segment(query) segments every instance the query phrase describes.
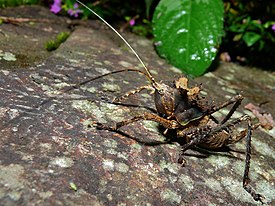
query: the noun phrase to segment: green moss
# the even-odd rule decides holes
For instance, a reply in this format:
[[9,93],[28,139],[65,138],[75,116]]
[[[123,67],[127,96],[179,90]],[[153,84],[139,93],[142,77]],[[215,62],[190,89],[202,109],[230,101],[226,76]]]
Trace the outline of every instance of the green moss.
[[69,32],[61,32],[61,34],[60,32],[54,40],[48,40],[50,41],[46,42],[45,47],[47,51],[52,51],[57,49],[61,44],[62,43],[66,41],[70,34]]

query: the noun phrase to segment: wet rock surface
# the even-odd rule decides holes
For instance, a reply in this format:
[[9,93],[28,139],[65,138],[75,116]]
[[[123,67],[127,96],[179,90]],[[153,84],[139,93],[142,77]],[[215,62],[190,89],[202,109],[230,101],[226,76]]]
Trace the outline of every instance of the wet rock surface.
[[[0,58],[0,172],[0,205],[258,205],[242,187],[242,180],[245,154],[236,152],[209,152],[200,154],[190,149],[186,155],[187,167],[182,167],[176,162],[180,148],[178,143],[162,143],[165,139],[156,123],[148,121],[141,121],[124,127],[120,130],[133,138],[114,132],[94,129],[90,125],[95,121],[112,125],[117,122],[148,110],[144,108],[138,108],[112,104],[107,101],[137,87],[148,84],[145,77],[133,72],[120,73],[92,81],[73,89],[74,85],[114,70],[130,68],[142,69],[135,57],[129,52],[125,45],[100,23],[94,23],[94,27],[77,26],[66,41],[56,51],[49,53],[43,48],[46,40],[67,29],[67,25],[38,23],[0,24],[0,49],[2,54],[9,51],[11,58]],[[194,80],[194,82],[203,83],[204,92],[210,99],[221,102],[241,92],[245,99],[233,118],[248,114],[255,118],[252,113],[244,109],[244,104],[253,103],[274,117],[275,79],[274,74],[253,68],[248,68],[229,63],[221,63],[218,69]],[[274,186],[275,130],[266,130],[259,128],[253,132],[251,170],[250,174],[251,182],[255,189],[264,196],[268,206],[274,204],[275,192]],[[149,40],[126,33],[123,34],[136,49],[158,80],[172,80],[181,75],[178,70],[168,65],[156,55]],[[45,8],[37,7],[21,7],[1,11],[1,15],[10,15],[26,10],[26,18],[56,18]],[[129,98],[128,103],[154,108],[152,95],[143,92]],[[244,152],[246,142],[244,140],[231,147]],[[229,108],[219,111],[217,116],[225,115]],[[34,8],[38,11],[32,14]]]

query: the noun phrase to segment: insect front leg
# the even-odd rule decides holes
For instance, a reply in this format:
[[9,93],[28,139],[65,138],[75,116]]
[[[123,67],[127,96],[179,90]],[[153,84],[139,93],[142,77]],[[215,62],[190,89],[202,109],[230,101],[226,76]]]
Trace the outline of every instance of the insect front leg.
[[140,115],[138,115],[130,119],[125,120],[117,123],[116,124],[115,126],[111,127],[107,125],[99,123],[96,123],[96,127],[99,129],[103,129],[107,130],[114,131],[118,129],[123,126],[127,125],[140,120],[150,120],[158,123],[164,126],[165,128],[170,129],[176,129],[180,126],[177,121],[173,120],[168,120],[159,116],[156,114],[145,112],[144,114]]

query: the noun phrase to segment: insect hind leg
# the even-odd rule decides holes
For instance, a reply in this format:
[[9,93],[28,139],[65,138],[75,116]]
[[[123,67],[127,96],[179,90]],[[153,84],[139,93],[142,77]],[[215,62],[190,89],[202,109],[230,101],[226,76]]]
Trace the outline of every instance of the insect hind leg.
[[[211,148],[216,148],[212,145],[216,145],[216,147],[222,146],[217,143],[227,140],[226,145],[235,143],[246,136],[246,152],[245,167],[243,177],[243,188],[252,196],[255,201],[259,201],[263,204],[263,196],[255,191],[250,184],[249,172],[250,168],[251,152],[251,144],[252,130],[258,127],[259,125],[252,126],[251,119],[247,114],[241,117],[233,120],[226,123],[213,128],[205,126],[194,129],[188,130],[180,134],[182,136],[189,135],[191,140],[189,142],[182,146],[181,153],[178,162],[184,164],[185,161],[183,157],[185,151],[193,146],[198,146],[208,140],[207,145]],[[228,131],[232,128],[237,124],[244,121],[248,124],[246,133],[242,132],[230,141],[229,142],[227,138],[221,141],[219,134],[223,131]]]
[[243,178],[243,188],[252,196],[255,201],[260,201],[263,205],[263,201],[264,197],[260,194],[256,193],[256,192],[252,187],[250,184],[249,171],[250,167],[251,151],[251,143],[252,129],[250,117],[248,116],[247,120],[248,124],[248,128],[246,138],[246,153],[245,168]]

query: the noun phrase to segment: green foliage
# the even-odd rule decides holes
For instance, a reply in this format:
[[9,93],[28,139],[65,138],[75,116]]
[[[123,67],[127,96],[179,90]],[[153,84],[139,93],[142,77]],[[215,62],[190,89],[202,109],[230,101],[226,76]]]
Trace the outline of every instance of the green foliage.
[[274,4],[273,0],[257,1],[249,0],[245,1],[239,0],[229,1],[231,0],[225,0],[225,36],[223,41],[222,50],[228,52],[233,59],[239,56],[244,57],[248,63],[256,65],[263,67],[272,67],[275,56],[275,40],[274,29],[275,21]]
[[20,6],[18,5],[34,4],[38,4],[39,2],[39,0],[0,0],[0,8],[11,7]]
[[[106,20],[111,23],[112,23],[113,20],[121,20],[128,16],[132,16],[132,17],[137,15],[142,16],[141,20],[146,18],[146,12],[148,12],[149,14],[151,4],[154,0],[144,0],[144,1],[136,0],[127,1],[115,0],[102,0],[98,1],[84,0],[80,0]],[[93,14],[86,9],[82,7],[81,8],[83,9],[83,13],[82,17],[85,18],[95,18]],[[76,2],[73,0],[65,0],[67,1],[71,1]],[[145,8],[145,2],[146,1],[146,6]]]
[[142,24],[140,24],[132,26],[132,32],[141,36],[150,36],[152,33],[152,27],[151,22],[146,19],[143,19],[142,22]]
[[131,31],[132,32],[136,34],[141,36],[145,36],[147,37],[151,36],[152,32],[152,25],[150,21],[146,19],[144,19],[142,20],[142,24],[136,24],[136,21],[139,17],[139,15],[136,16],[132,18],[128,16],[124,18],[127,22],[127,26],[126,24],[125,27],[129,27]]
[[234,5],[227,3],[226,11],[226,15],[225,15],[227,22],[226,22],[228,26],[224,29],[227,33],[231,33],[233,36],[233,41],[237,42],[239,41],[243,41],[247,47],[254,47],[255,50],[262,50],[268,40],[275,42],[274,32],[270,29],[273,24],[275,24],[275,21],[268,20],[264,22],[260,19],[256,19],[252,20],[253,16],[246,11],[245,5],[240,1],[236,1]]
[[[232,60],[241,59],[245,59],[247,63],[255,63],[255,60],[259,61],[259,66],[266,64],[273,66],[273,60],[275,57],[275,25],[274,0],[261,0],[257,1],[251,0],[217,0],[146,0],[142,1],[138,0],[125,1],[115,0],[103,0],[97,1],[81,0],[111,24],[115,21],[124,21],[124,24],[119,28],[123,30],[126,28],[139,35],[150,37],[152,36],[152,29],[155,36],[156,48],[159,54],[163,57],[167,58],[170,63],[180,68],[186,73],[196,76],[203,74],[209,66],[215,57],[217,49],[220,52],[228,52]],[[48,1],[40,0],[0,0],[0,7],[15,6],[26,4],[48,3],[52,12],[61,15],[68,15],[75,18],[95,18],[91,12],[75,4],[75,0],[52,0]],[[61,44],[56,40],[51,40],[46,45],[47,50],[54,50]],[[221,46],[220,42],[222,31],[222,3],[224,3],[224,36]],[[153,15],[153,25],[150,21]],[[181,14],[184,10],[186,14]]]
[[47,51],[51,51],[55,50],[59,47],[61,43],[65,42],[67,38],[68,38],[70,34],[67,32],[62,32],[58,34],[55,40],[48,40],[50,41],[46,42],[45,47]]
[[198,76],[204,73],[216,56],[218,46],[219,46],[223,32],[223,6],[221,0],[197,0],[193,1],[187,0],[161,0],[156,8],[153,18],[153,33],[155,37],[155,43],[158,53],[165,58],[173,65],[181,69],[186,73],[193,76]]

